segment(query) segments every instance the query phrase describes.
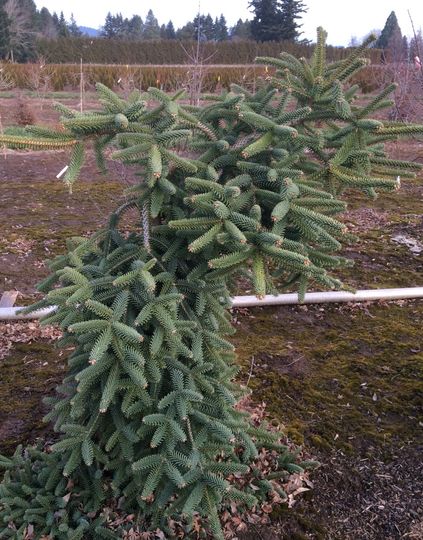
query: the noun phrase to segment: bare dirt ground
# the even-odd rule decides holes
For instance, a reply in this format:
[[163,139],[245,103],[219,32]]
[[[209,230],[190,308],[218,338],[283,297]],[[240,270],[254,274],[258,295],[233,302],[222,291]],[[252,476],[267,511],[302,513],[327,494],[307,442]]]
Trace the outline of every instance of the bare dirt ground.
[[[373,540],[423,539],[422,511],[423,473],[421,465],[422,435],[422,345],[423,303],[418,301],[340,306],[304,306],[241,310],[234,313],[241,382],[248,385],[256,402],[265,403],[269,415],[284,425],[288,437],[323,464],[310,476],[314,487],[290,508],[283,506],[272,514],[274,526],[266,529],[253,528],[245,538],[270,540],[283,539]],[[20,292],[17,304],[30,303],[35,297],[35,284],[47,274],[45,260],[64,250],[67,237],[87,234],[104,222],[110,209],[115,207],[128,180],[116,167],[106,177],[99,174],[90,158],[71,196],[56,175],[66,163],[67,153],[0,152],[0,291],[14,289]],[[423,255],[412,251],[409,245],[392,240],[398,234],[421,242],[423,227],[423,179],[421,175],[417,180],[405,180],[400,193],[384,195],[374,202],[352,193],[349,209],[344,218],[351,231],[359,236],[358,242],[346,248],[346,255],[355,260],[355,268],[344,271],[340,277],[351,286],[360,288],[417,286],[422,284]],[[17,444],[31,442],[41,435],[50,437],[50,430],[40,422],[45,409],[41,399],[52,392],[63,375],[66,355],[53,349],[54,335],[41,334],[37,324],[32,327],[0,324],[0,452],[10,453]],[[423,161],[423,142],[392,143],[393,157]],[[31,108],[37,121],[53,124],[59,120],[43,100],[31,100]],[[0,112],[3,126],[15,124],[17,103],[0,97]],[[65,103],[75,106],[77,99]]]

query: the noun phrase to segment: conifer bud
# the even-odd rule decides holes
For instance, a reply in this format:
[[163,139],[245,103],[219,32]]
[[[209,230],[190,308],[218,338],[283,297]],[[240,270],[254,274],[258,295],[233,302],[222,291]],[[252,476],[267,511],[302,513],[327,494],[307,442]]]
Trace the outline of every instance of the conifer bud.
[[116,114],[114,120],[115,126],[119,129],[125,129],[129,126],[129,122],[128,118],[124,115],[120,113],[118,114]]

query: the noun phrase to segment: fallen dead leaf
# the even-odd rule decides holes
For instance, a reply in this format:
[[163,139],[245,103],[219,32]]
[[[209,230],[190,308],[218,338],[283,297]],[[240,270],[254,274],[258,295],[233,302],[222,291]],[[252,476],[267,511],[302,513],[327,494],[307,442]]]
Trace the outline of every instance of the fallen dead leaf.
[[61,330],[54,326],[41,327],[40,322],[28,321],[14,321],[10,322],[0,323],[0,360],[4,359],[9,353],[14,343],[30,343],[39,339],[45,339],[54,341],[60,338],[62,334]]

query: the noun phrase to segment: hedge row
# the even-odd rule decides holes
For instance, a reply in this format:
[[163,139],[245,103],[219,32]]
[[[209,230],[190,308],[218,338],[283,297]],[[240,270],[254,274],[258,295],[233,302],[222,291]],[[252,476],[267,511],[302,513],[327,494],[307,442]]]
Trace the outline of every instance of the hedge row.
[[[156,86],[166,91],[171,91],[183,87],[189,87],[191,82],[195,79],[196,68],[192,66],[158,66],[114,65],[95,65],[83,64],[82,69],[85,91],[93,88],[96,82],[101,82],[111,88],[122,88],[128,90],[136,88],[145,90],[152,86]],[[77,64],[1,64],[2,75],[12,82],[13,87],[46,92],[50,90],[58,91],[80,89],[80,80],[81,66]],[[215,65],[202,67],[202,92],[215,92],[223,88],[229,88],[231,83],[236,83],[251,89],[261,82],[272,70],[263,66],[256,65],[224,66]],[[382,82],[387,83],[395,79],[395,73],[391,73],[390,66],[373,65],[363,68],[351,81],[359,84],[365,93],[371,92],[381,87]]]
[[[44,58],[50,63],[78,63],[82,57],[84,63],[107,64],[184,64],[189,63],[189,57],[196,50],[196,43],[192,41],[163,40],[155,41],[142,41],[138,42],[121,40],[111,40],[99,38],[64,38],[53,40],[42,39],[38,41],[37,48],[38,55]],[[206,42],[201,45],[202,55],[206,62],[212,64],[246,64],[253,63],[256,56],[276,56],[283,50],[297,57],[311,57],[314,45],[300,44],[292,42],[273,42],[259,43],[249,40],[239,41]],[[340,60],[348,56],[351,49],[347,48],[328,46],[327,55],[330,61]],[[380,59],[380,50],[369,50],[368,55],[373,63],[378,63]]]
[[[135,88],[145,90],[152,86],[156,86],[166,91],[188,86],[194,80],[196,68],[188,66],[153,66],[87,65],[83,64],[82,69],[84,86],[86,90],[94,86],[96,82],[100,82],[111,88],[123,88],[128,89]],[[50,90],[59,91],[79,88],[81,78],[80,74],[81,66],[77,64],[3,64],[2,72],[12,83],[13,87],[46,91]],[[231,83],[237,83],[252,88],[269,72],[265,66],[209,66],[202,68],[202,91],[207,92],[214,92],[222,88],[229,88]]]

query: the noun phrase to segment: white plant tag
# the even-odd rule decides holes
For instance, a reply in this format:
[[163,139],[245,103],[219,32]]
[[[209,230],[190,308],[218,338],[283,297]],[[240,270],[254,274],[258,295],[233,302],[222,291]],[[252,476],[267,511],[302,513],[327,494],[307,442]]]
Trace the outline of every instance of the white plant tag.
[[67,164],[57,175],[56,178],[59,179],[65,174],[69,167]]

